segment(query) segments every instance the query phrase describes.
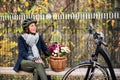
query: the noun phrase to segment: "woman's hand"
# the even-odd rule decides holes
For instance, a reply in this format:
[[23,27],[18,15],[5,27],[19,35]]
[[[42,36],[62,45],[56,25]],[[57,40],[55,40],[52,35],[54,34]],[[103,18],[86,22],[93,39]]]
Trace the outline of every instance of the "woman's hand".
[[37,63],[43,63],[41,62],[43,61],[38,58],[34,58],[33,61]]
[[42,63],[42,60],[38,59],[33,62],[39,63]]

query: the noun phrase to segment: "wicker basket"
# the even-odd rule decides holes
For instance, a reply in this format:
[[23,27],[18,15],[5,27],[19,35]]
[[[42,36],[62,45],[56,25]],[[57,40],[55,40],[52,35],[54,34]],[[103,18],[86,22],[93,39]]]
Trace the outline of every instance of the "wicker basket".
[[50,65],[52,70],[58,72],[62,71],[66,68],[66,64],[67,58],[65,56],[61,57],[58,57],[50,56]]

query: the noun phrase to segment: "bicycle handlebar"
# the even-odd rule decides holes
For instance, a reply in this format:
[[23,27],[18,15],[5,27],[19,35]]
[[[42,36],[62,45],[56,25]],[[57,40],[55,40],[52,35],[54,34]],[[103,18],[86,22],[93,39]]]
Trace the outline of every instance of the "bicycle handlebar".
[[108,46],[106,42],[103,41],[104,35],[103,33],[95,31],[95,30],[92,23],[90,23],[89,28],[89,34],[92,34],[93,36],[93,40],[94,38],[97,43],[97,45],[101,45],[102,43],[106,48]]

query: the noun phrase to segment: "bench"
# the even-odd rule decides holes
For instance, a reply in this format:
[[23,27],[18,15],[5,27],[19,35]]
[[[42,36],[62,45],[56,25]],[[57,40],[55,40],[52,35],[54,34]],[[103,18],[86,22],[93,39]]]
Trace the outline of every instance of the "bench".
[[[25,72],[25,71],[19,71],[19,72],[16,72],[13,70],[13,67],[0,67],[0,74],[2,76],[2,75],[7,75],[6,77],[2,77],[4,79],[4,78],[9,79],[9,77],[10,75],[17,75],[17,76],[30,76],[28,77],[29,79],[28,80],[31,80],[32,77],[33,76],[33,74],[29,72]],[[61,71],[61,72],[55,72],[55,71],[51,70],[51,68],[45,68],[46,73],[49,76],[49,80],[51,80],[55,78],[56,79],[55,76],[57,77],[57,80],[62,80],[58,76],[62,77],[66,72],[69,68],[67,68],[64,71]],[[50,76],[51,76],[51,77]],[[31,77],[31,78],[30,77]],[[51,79],[50,79],[51,78]],[[1,79],[0,79],[1,80]],[[11,79],[10,79],[11,80]],[[16,80],[16,79],[15,79]]]
[[[0,67],[0,74],[6,74],[19,75],[32,75],[32,73],[23,71],[15,72],[13,69],[13,67]],[[63,76],[69,68],[67,68],[63,71],[59,72],[54,72],[56,71],[51,70],[51,68],[46,68],[45,70],[47,75],[52,75]]]
[[[32,75],[32,73],[27,72],[23,71],[15,72],[13,69],[13,67],[0,67],[0,74],[6,74],[10,75],[8,74],[15,75]],[[47,75],[58,76],[63,76],[69,69],[70,68],[66,68],[64,71],[58,72],[52,71],[51,68],[46,68],[45,70]],[[120,73],[120,69],[116,69],[118,68],[114,69],[115,71],[115,75],[116,73],[117,78],[119,78],[118,80],[120,80]],[[76,75],[80,72],[73,74]],[[84,72],[84,71],[83,70],[83,72]]]

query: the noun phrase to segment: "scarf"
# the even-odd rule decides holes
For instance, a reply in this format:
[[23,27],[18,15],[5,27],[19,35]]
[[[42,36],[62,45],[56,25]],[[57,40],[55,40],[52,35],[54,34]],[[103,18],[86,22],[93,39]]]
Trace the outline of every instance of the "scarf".
[[39,39],[39,34],[38,33],[34,34],[36,35],[30,34],[24,33],[26,34],[22,34],[22,36],[26,42],[32,49],[33,56],[36,58],[38,58],[42,61],[43,65],[44,63],[40,55],[39,56],[39,52],[38,49],[36,45]]

